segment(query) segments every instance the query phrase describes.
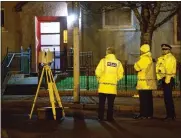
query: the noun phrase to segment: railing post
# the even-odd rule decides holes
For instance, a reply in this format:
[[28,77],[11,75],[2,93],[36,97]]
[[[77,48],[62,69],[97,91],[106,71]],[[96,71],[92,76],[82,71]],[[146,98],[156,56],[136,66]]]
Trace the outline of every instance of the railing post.
[[71,48],[70,51],[70,67],[73,67],[73,48]]
[[30,45],[27,50],[28,50],[28,72],[30,75],[30,63],[31,65],[30,60],[31,57],[30,56],[31,52]]
[[125,91],[127,91],[127,74],[128,76],[127,71],[127,60],[125,60]]
[[87,61],[86,62],[87,66],[86,64],[87,68],[87,90],[89,90],[89,74],[90,76],[89,71],[89,67],[90,69],[89,62],[89,56],[87,52]]
[[67,47],[64,47],[64,71],[66,72],[68,66],[67,65],[67,61],[68,63],[67,58]]
[[23,58],[23,47],[21,45],[21,48],[20,53],[21,51],[20,56],[20,71],[23,73],[24,72],[23,67],[24,67]]
[[29,50],[30,58],[30,66],[29,69],[30,67],[30,72],[31,74],[32,66],[32,46],[31,45],[29,46],[30,52]]

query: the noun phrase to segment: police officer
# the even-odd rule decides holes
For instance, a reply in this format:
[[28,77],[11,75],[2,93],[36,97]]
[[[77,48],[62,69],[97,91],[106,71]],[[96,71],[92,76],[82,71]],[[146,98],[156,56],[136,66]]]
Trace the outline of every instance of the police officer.
[[166,120],[174,120],[175,118],[175,111],[174,104],[172,96],[172,91],[174,84],[174,78],[176,75],[176,60],[174,56],[172,55],[171,51],[172,47],[170,45],[166,44],[163,44],[161,45],[162,49],[162,56],[158,58],[158,61],[156,66],[157,78],[157,79],[162,81],[162,85],[164,97],[165,106],[166,108],[166,112],[167,116],[163,119]]
[[181,91],[181,62],[178,62],[179,75],[180,87],[180,93]]
[[153,116],[153,103],[152,90],[157,89],[156,84],[156,73],[154,64],[152,58],[150,50],[150,46],[147,44],[143,44],[140,48],[140,54],[141,52],[140,58],[134,65],[134,69],[138,72],[137,79],[137,84],[136,88],[138,91],[140,103],[140,114],[134,117],[134,119],[151,119]]
[[104,112],[106,97],[108,101],[107,120],[108,121],[114,121],[113,114],[113,108],[115,97],[117,94],[117,82],[121,79],[123,78],[123,71],[124,73],[123,67],[120,61],[116,59],[115,53],[115,49],[112,47],[108,47],[106,51],[106,55],[105,58],[101,59],[97,67],[96,68],[95,72],[99,85],[98,89],[99,97],[99,104],[98,115],[98,119],[99,121],[103,121],[104,119]]

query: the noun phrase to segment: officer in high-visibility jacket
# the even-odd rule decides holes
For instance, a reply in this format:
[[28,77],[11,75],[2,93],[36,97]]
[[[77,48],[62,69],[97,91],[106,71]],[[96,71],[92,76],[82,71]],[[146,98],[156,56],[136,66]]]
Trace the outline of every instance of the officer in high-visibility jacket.
[[106,51],[106,55],[105,58],[101,59],[97,67],[96,66],[95,74],[97,78],[99,84],[98,88],[99,98],[99,103],[98,116],[98,120],[103,121],[104,119],[104,112],[106,97],[108,101],[107,120],[108,121],[114,121],[113,114],[113,109],[115,97],[117,94],[117,82],[121,79],[123,78],[123,74],[124,72],[123,67],[120,61],[118,60],[117,59],[115,55],[115,49],[112,47],[108,47]]
[[154,63],[151,54],[150,50],[150,46],[147,44],[143,44],[140,48],[140,52],[141,54],[139,59],[134,65],[134,69],[138,72],[137,79],[137,84],[136,88],[138,91],[140,103],[140,114],[134,117],[136,119],[151,119],[153,116],[153,103],[152,90],[153,90],[157,89],[156,82],[156,73]]
[[174,104],[172,96],[172,91],[174,84],[174,78],[176,75],[176,60],[174,56],[172,55],[171,51],[172,47],[170,45],[166,44],[163,44],[161,45],[162,49],[162,56],[158,58],[157,64],[156,66],[157,80],[162,81],[162,85],[164,97],[164,99],[166,110],[167,116],[163,119],[166,120],[174,120],[175,118],[175,111]]

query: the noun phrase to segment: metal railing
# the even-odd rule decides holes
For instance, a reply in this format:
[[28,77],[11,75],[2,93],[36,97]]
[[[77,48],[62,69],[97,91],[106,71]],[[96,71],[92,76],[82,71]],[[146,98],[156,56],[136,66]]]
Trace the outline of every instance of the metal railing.
[[[54,61],[52,65],[51,64],[52,68],[52,69],[54,73],[61,71],[63,72],[67,71],[69,72],[73,71],[73,51],[69,50],[71,51],[55,51],[55,48],[54,50]],[[87,51],[89,52],[80,52],[79,57],[80,55],[80,70],[84,70],[88,67],[90,68],[93,64],[93,52],[91,51]],[[59,64],[59,68],[56,63],[58,61],[60,65]]]
[[1,64],[1,85],[3,83],[7,74],[9,70],[8,66],[7,68],[8,62],[8,55],[7,53],[3,60]]
[[[120,90],[128,91],[131,90],[136,90],[137,77],[137,73],[135,70],[133,65],[128,65],[126,61],[123,65],[124,67],[124,75],[123,79],[118,82],[117,89]],[[93,66],[88,66],[84,69],[80,69],[80,89],[85,90],[97,90],[98,86],[98,84],[95,75],[95,70],[96,66],[91,65]],[[69,76],[63,80],[62,80],[59,82],[57,84],[58,89],[63,90],[72,90],[73,88],[73,77],[72,73],[69,72]],[[174,90],[180,90],[181,88],[180,84],[181,82],[180,77],[179,79],[181,72],[180,73],[180,68],[181,64],[177,65],[177,71],[175,81]],[[158,90],[161,90],[159,87]]]
[[15,71],[25,74],[30,74],[31,62],[31,47],[28,48],[25,52],[21,46],[21,52],[10,52],[8,48],[7,49],[7,53],[6,55],[1,63],[1,81],[3,84],[3,80],[4,82],[6,75],[9,74],[7,73],[11,71]]

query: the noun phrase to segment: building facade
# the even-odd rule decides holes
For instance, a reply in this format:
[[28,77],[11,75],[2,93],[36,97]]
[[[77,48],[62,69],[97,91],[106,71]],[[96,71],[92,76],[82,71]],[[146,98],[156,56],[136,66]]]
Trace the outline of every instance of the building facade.
[[[81,8],[79,17],[80,39],[80,51],[93,51],[93,57],[94,65],[98,64],[99,60],[105,56],[105,51],[108,46],[113,46],[116,50],[116,54],[117,58],[123,62],[126,61],[130,64],[134,64],[137,59],[139,55],[140,39],[140,31],[138,22],[134,14],[130,9],[126,8],[122,8],[118,10],[107,13],[104,12],[96,14],[87,14],[86,9]],[[7,47],[13,51],[19,51],[22,45],[24,49],[31,45],[32,47],[32,70],[36,72],[37,62],[37,51],[36,22],[36,17],[66,17],[73,13],[73,9],[72,2],[29,2],[22,6],[20,12],[16,12],[14,7],[18,2],[2,2],[1,6],[4,10],[4,28],[1,32],[2,38],[1,53],[1,62],[5,55]],[[161,54],[161,49],[160,45],[164,42],[173,46],[173,52],[179,61],[181,53],[180,35],[177,29],[179,25],[178,20],[180,16],[177,15],[159,28],[154,31],[152,41],[152,52],[154,58],[158,58]],[[73,47],[73,23],[67,22],[68,37],[68,41],[66,46],[67,50]],[[54,45],[61,46],[60,47],[60,51],[65,49],[62,42]],[[164,18],[165,14],[159,14],[158,21]],[[53,37],[51,41],[55,41]],[[49,45],[53,45],[53,43]]]

